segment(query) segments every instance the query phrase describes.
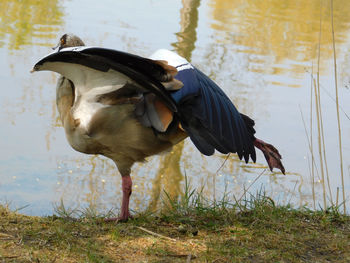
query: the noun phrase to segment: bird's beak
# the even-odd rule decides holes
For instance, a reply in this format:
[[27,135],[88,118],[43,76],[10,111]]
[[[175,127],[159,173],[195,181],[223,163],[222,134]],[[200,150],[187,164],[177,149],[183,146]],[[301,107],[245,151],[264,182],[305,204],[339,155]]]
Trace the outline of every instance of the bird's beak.
[[61,41],[59,41],[57,45],[53,47],[52,46],[52,50],[59,52],[63,47]]
[[59,47],[60,43],[59,43],[54,47],[52,47],[52,50],[55,50]]
[[30,73],[34,73],[34,72],[38,71],[39,68],[38,65],[35,65],[32,69],[31,71],[30,69]]

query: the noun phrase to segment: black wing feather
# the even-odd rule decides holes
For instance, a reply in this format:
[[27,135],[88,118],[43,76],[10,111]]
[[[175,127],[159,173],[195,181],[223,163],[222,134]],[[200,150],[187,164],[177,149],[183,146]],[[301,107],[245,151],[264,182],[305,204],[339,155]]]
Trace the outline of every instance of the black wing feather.
[[[183,126],[198,149],[204,154],[211,155],[213,151],[208,145],[223,153],[233,152],[238,154],[240,159],[244,158],[247,163],[250,158],[255,161],[256,157],[255,149],[253,144],[254,138],[253,128],[254,122],[250,118],[246,119],[239,113],[231,101],[221,89],[208,77],[196,68],[188,70],[180,71],[176,77],[184,83],[181,93],[183,100],[175,94],[173,96],[177,99],[179,104],[178,109]],[[187,86],[187,78],[192,82]],[[187,73],[191,78],[186,77]]]

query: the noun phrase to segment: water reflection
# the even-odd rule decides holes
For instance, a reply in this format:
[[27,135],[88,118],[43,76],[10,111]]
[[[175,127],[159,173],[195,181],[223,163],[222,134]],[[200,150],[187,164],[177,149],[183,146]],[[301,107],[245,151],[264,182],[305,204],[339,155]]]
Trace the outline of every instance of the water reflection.
[[63,22],[62,18],[63,12],[58,0],[39,1],[35,0],[18,1],[16,0],[2,0],[0,3],[0,23],[1,27],[0,34],[0,47],[4,46],[6,42],[8,49],[20,49],[25,45],[47,45],[47,42],[41,42],[44,40],[57,38],[57,33],[60,29],[59,26],[61,26]]
[[[103,211],[109,209],[111,204],[119,204],[118,199],[120,196],[120,182],[119,177],[115,176],[116,172],[115,166],[105,158],[97,156],[91,156],[87,158],[69,159],[62,159],[57,164],[57,170],[58,178],[55,190],[59,195],[61,200],[66,204],[70,206],[80,208],[80,204],[84,207],[86,206],[97,211]],[[74,162],[74,166],[70,165]]]
[[[184,146],[184,142],[181,142],[173,148],[171,152],[161,157],[160,162],[160,167],[153,182],[151,199],[148,210],[152,211],[156,210],[158,204],[161,199],[161,192],[163,187],[171,199],[177,199],[183,189],[180,187],[180,183],[183,181],[183,177],[180,166],[182,153]],[[196,30],[198,23],[198,9],[200,2],[199,0],[182,0],[182,7],[180,11],[180,25],[181,27],[180,32],[176,33],[177,39],[178,41],[171,45],[175,47],[175,51],[180,55],[184,57],[189,61],[191,61],[191,56],[195,46],[195,42],[197,38],[196,34]]]
[[200,4],[200,0],[182,0],[182,7],[180,11],[180,25],[181,29],[176,35],[178,41],[172,44],[178,54],[184,57],[191,62],[192,52],[195,48],[195,43],[197,39],[197,35],[196,31],[198,23],[198,9]]
[[[215,31],[216,35],[222,43],[236,44],[235,51],[245,53],[253,54],[257,56],[250,56],[251,71],[260,72],[277,75],[290,74],[299,75],[305,73],[305,67],[310,67],[310,63],[316,59],[320,28],[320,18],[322,31],[321,48],[322,59],[329,59],[332,55],[331,45],[332,41],[330,13],[330,2],[326,0],[300,1],[284,1],[272,0],[260,1],[250,0],[246,1],[238,0],[215,0],[210,3],[212,10],[212,15],[214,20],[211,26]],[[350,8],[350,1],[334,1],[334,17],[336,32],[336,42],[338,46],[348,40],[347,34],[350,20],[346,13]],[[282,83],[287,85],[293,87],[292,83]],[[265,66],[271,64],[270,68]]]

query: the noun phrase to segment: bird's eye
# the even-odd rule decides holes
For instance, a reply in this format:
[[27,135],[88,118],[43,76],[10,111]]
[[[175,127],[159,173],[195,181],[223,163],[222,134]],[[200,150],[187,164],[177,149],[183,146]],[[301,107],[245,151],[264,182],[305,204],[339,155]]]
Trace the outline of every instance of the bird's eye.
[[61,38],[60,41],[61,46],[65,45],[65,39],[63,38]]

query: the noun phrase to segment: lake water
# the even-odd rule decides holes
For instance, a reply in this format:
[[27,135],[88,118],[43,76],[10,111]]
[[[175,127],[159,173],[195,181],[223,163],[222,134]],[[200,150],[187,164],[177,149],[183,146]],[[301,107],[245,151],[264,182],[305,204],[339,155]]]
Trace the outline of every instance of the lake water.
[[[131,207],[133,211],[157,208],[164,189],[173,196],[178,196],[183,190],[185,174],[189,179],[193,188],[201,189],[208,198],[220,198],[225,190],[238,198],[258,178],[249,190],[252,194],[261,188],[281,205],[290,202],[297,207],[301,206],[316,207],[323,207],[322,173],[319,158],[315,102],[311,77],[317,78],[318,46],[320,42],[320,89],[327,163],[330,187],[326,186],[327,205],[334,201],[339,186],[339,203],[343,201],[336,111],[330,1],[321,0],[261,0],[231,0],[135,1],[92,0],[78,1],[59,0],[37,1],[1,0],[0,8],[0,203],[9,203],[12,208],[26,207],[20,212],[32,215],[52,214],[54,205],[62,200],[67,207],[82,208],[89,206],[101,211],[119,207],[121,198],[121,179],[112,162],[104,157],[84,155],[74,151],[66,141],[55,104],[55,87],[58,75],[50,72],[28,73],[40,58],[49,53],[62,34],[70,32],[77,34],[89,45],[111,48],[146,56],[161,48],[172,49],[184,56],[218,83],[234,102],[240,111],[252,117],[256,123],[257,137],[274,144],[283,156],[286,174],[272,173],[267,169],[264,157],[260,152],[256,164],[241,162],[232,154],[222,168],[217,172],[227,156],[216,153],[213,157],[203,157],[188,139],[168,153],[149,158],[147,164],[137,164],[133,167],[132,176],[134,184]],[[339,96],[345,196],[350,209],[350,118],[350,52],[350,1],[334,1],[334,22]],[[314,156],[314,168],[305,128],[310,137],[310,106],[312,106],[312,136]],[[312,194],[314,184],[315,200]],[[301,112],[305,120],[304,127]]]

